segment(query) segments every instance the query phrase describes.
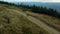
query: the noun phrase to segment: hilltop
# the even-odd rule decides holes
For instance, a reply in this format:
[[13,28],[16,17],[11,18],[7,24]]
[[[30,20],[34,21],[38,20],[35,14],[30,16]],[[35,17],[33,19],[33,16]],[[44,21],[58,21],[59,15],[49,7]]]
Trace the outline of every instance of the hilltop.
[[[27,17],[23,16],[26,14],[23,14],[21,10],[17,7],[15,6],[11,6],[3,4],[0,4],[0,34],[40,34],[41,33],[48,34],[47,31],[46,31],[35,24],[29,20],[28,21]],[[21,15],[21,13],[22,13],[22,14]]]
[[22,7],[18,7],[15,5],[4,4],[0,4],[0,34],[60,34],[60,19],[59,19],[55,17],[44,14],[42,14],[36,13],[31,11],[31,9],[29,9]]

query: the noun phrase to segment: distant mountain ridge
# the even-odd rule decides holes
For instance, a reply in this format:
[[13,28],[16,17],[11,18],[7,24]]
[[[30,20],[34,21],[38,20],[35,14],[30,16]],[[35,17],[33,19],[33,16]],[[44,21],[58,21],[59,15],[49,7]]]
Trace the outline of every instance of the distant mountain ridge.
[[35,4],[37,6],[41,6],[49,8],[56,9],[59,13],[60,11],[60,3],[48,3],[36,2],[13,2],[16,4],[21,4],[21,3],[25,5],[31,5],[31,6]]
[[18,5],[22,3],[22,4],[27,5],[33,6],[31,5],[41,6],[49,8],[56,9],[59,13],[60,11],[60,3],[49,3],[37,2],[10,2],[8,3],[13,3]]

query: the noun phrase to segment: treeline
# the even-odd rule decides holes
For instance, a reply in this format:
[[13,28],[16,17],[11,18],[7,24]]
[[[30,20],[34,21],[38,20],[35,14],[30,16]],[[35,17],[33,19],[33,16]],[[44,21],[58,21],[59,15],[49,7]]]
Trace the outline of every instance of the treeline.
[[42,6],[40,7],[33,5],[32,10],[33,12],[41,14],[45,14],[51,16],[58,18],[60,18],[60,13],[57,13],[59,12],[55,9],[43,7]]
[[60,14],[56,9],[48,8],[40,6],[33,5],[33,6],[26,5],[20,4],[20,6],[24,8],[31,9],[33,13],[34,12],[40,14],[45,14],[51,16],[58,18],[60,18]]
[[0,0],[0,4],[4,4],[11,5],[18,6],[16,4],[7,2],[1,1]]
[[60,14],[57,10],[50,8],[48,8],[40,6],[32,5],[34,6],[26,5],[25,5],[22,3],[18,5],[17,5],[13,3],[11,3],[0,1],[0,3],[4,4],[13,5],[19,7],[28,8],[26,9],[31,9],[32,11],[33,12],[41,14],[45,14],[51,16],[58,18],[60,18]]

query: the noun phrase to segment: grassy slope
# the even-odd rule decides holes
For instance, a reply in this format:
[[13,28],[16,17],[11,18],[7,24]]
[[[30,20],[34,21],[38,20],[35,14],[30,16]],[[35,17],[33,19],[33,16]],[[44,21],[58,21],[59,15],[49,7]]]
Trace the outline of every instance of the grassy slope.
[[[35,24],[30,21],[25,17],[20,14],[17,13],[12,11],[13,10],[8,10],[3,7],[6,7],[12,9],[20,10],[19,9],[19,8],[15,6],[9,6],[4,4],[0,4],[0,34],[50,34],[48,32],[43,29],[39,27]],[[9,21],[8,22],[8,20],[9,20]]]
[[27,13],[36,18],[44,22],[48,25],[60,31],[60,19],[50,16],[42,14],[38,14],[30,12],[27,12]]

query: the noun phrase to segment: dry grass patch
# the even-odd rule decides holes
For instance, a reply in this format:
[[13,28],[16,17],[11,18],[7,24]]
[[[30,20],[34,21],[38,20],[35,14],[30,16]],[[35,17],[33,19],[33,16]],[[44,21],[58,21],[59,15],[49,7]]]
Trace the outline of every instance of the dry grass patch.
[[30,12],[27,12],[27,13],[36,18],[42,21],[48,25],[60,31],[60,19],[50,16],[42,14],[38,14]]
[[50,34],[50,33],[41,28],[32,22],[27,19],[27,18],[20,14],[15,12],[12,10],[5,9],[7,10],[4,10],[3,8],[1,12],[0,10],[0,34]]

